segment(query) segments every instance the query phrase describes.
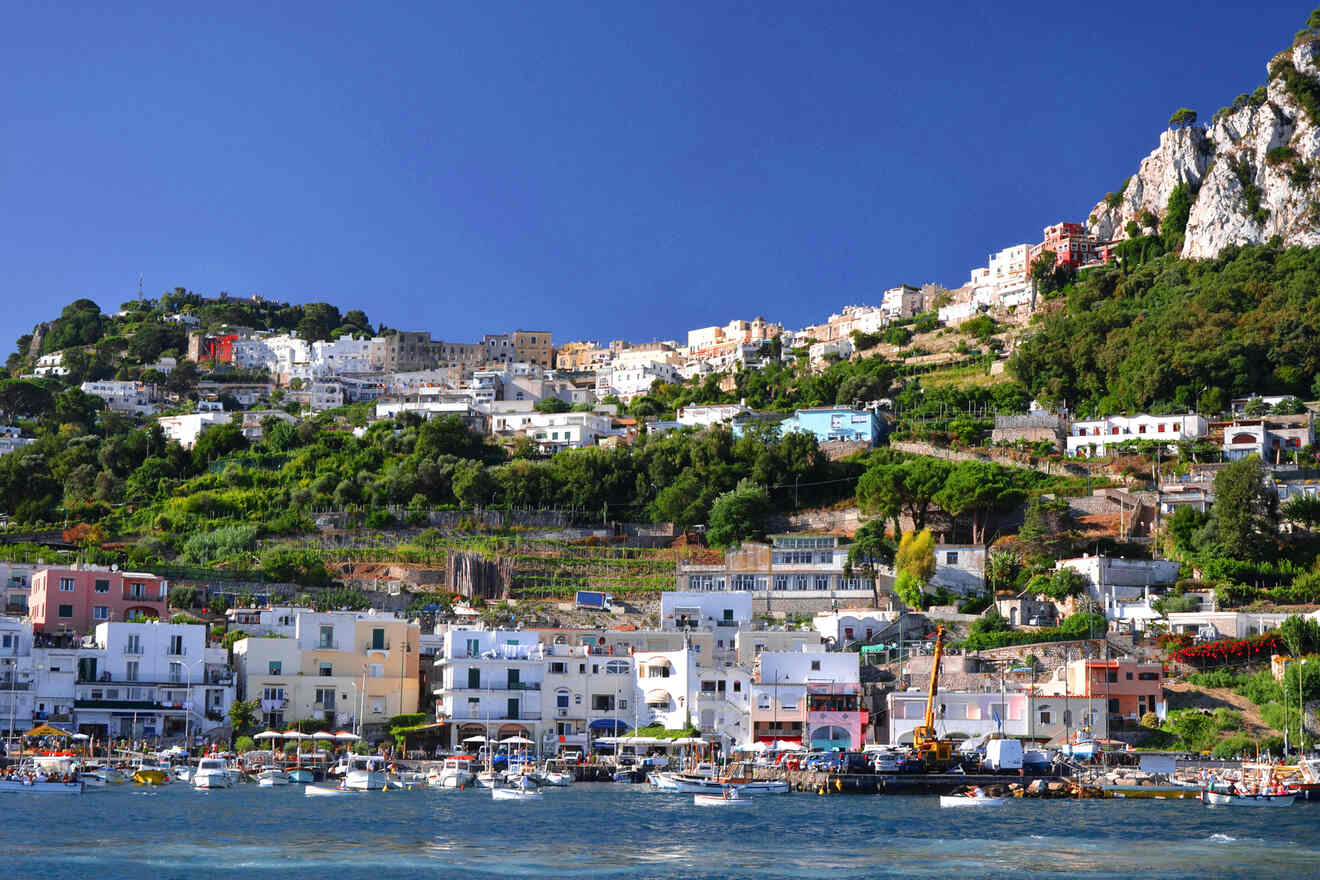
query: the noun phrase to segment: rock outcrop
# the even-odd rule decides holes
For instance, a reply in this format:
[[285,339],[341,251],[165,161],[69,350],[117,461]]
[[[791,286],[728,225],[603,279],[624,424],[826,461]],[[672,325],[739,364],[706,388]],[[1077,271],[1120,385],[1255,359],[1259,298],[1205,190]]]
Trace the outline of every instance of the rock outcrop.
[[[1148,156],[1118,194],[1098,203],[1089,216],[1089,229],[1105,241],[1127,239],[1126,226],[1133,220],[1140,228],[1146,211],[1163,220],[1173,188],[1184,183],[1193,196],[1181,253],[1188,258],[1214,257],[1226,246],[1268,242],[1277,235],[1285,245],[1320,246],[1320,127],[1298,96],[1310,88],[1320,97],[1320,42],[1305,39],[1271,61],[1268,86],[1219,113],[1209,125],[1194,125],[1163,132],[1158,148]],[[1312,101],[1312,111],[1320,107],[1320,102]]]

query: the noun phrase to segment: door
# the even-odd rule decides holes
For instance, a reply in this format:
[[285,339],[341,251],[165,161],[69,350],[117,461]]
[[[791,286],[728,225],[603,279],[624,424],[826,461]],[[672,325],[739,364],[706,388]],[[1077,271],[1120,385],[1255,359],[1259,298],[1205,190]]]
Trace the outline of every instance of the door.
[[480,673],[478,668],[468,668],[468,689],[480,689]]
[[382,628],[374,628],[372,631],[372,642],[371,646],[373,650],[385,650],[385,630]]
[[507,670],[507,687],[511,690],[518,689],[520,684],[520,677],[519,670],[515,668],[511,668]]
[[520,717],[519,710],[519,698],[508,698],[507,703],[507,710],[506,717],[510,719],[517,719]]

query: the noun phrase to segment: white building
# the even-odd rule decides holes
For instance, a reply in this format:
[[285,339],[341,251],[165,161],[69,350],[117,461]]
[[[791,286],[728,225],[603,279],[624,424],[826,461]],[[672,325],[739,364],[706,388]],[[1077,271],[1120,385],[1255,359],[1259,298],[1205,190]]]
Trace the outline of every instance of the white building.
[[312,343],[310,359],[314,370],[318,375],[336,375],[346,373],[367,373],[373,370],[371,358],[371,341],[367,339],[357,339],[350,336],[331,341],[317,341]]
[[7,454],[34,443],[36,438],[26,438],[22,436],[20,429],[14,426],[2,426],[0,430],[0,455]]
[[633,398],[648,394],[655,381],[674,384],[681,382],[681,377],[676,367],[667,363],[656,362],[637,367],[619,368],[598,372],[595,392],[598,399],[612,394],[625,402],[630,402]]
[[207,648],[205,625],[188,624],[106,622],[95,627],[94,651],[78,658],[76,705],[78,729],[96,731],[100,737],[180,737],[186,729],[195,733],[222,726],[233,699],[234,689],[225,648]]
[[727,425],[737,416],[750,411],[745,404],[693,405],[678,407],[676,414],[676,421],[683,426],[707,427],[723,424]]
[[728,592],[720,593],[698,592],[667,592],[661,594],[661,626],[662,630],[730,628],[732,634],[749,625],[753,617],[753,598],[751,592]]
[[0,562],[0,585],[4,590],[4,614],[26,615],[28,608],[28,602],[33,574],[42,566],[34,563],[22,563]]
[[542,698],[546,669],[547,650],[535,632],[454,628],[445,633],[443,655],[436,661],[433,682],[437,721],[451,725],[452,742],[456,744],[468,736],[488,732],[494,739],[522,736],[541,743],[547,726]]
[[63,352],[61,351],[39,357],[33,372],[38,376],[63,376],[68,375],[70,371],[63,363]]
[[913,317],[920,313],[925,299],[919,287],[903,284],[884,292],[882,306],[884,313],[891,318],[904,318]]
[[823,638],[831,641],[836,648],[841,649],[856,642],[868,642],[876,635],[888,629],[898,616],[898,612],[874,609],[849,609],[843,611],[815,614],[812,623],[813,627]]
[[1109,416],[1104,418],[1074,421],[1066,441],[1066,451],[1069,456],[1102,456],[1108,454],[1110,447],[1131,441],[1157,441],[1171,445],[1183,441],[1194,441],[1207,436],[1208,424],[1202,416],[1190,414],[1159,416],[1143,414],[1132,416]]
[[162,418],[157,419],[163,430],[166,437],[177,442],[185,449],[191,449],[201,434],[212,427],[230,423],[232,419],[231,415],[221,412],[200,412]]
[[492,433],[498,436],[508,436],[522,434],[535,441],[541,450],[548,453],[567,448],[581,448],[596,445],[600,439],[613,434],[612,421],[609,417],[587,412],[542,413],[533,411],[520,413],[496,413],[491,415]]
[[31,624],[16,617],[0,617],[0,726],[9,738],[32,727],[35,690],[33,684],[33,633]]
[[809,359],[814,363],[823,362],[830,354],[842,359],[850,357],[854,351],[854,346],[850,337],[842,336],[830,341],[813,343],[808,350]]
[[154,388],[139,382],[105,380],[107,381],[84,382],[80,387],[83,393],[98,397],[105,401],[108,409],[117,412],[147,415],[156,412]]

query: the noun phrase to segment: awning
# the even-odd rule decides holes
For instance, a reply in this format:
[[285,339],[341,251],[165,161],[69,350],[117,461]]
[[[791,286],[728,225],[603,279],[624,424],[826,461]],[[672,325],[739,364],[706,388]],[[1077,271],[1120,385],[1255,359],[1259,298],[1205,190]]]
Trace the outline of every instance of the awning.
[[69,737],[70,732],[57,728],[49,724],[43,723],[23,734],[25,736],[46,736]]
[[631,729],[629,724],[621,720],[606,718],[591,721],[589,727],[592,730],[608,730],[616,732],[621,731],[625,731]]
[[670,694],[664,690],[657,689],[646,692],[645,701],[647,705],[667,705],[671,700]]

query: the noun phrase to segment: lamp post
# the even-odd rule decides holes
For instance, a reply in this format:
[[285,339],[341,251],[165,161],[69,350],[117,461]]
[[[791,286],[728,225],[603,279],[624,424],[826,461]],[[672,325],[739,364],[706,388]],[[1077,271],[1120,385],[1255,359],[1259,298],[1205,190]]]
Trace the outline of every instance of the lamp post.
[[191,754],[190,723],[190,718],[192,710],[191,689],[191,668],[203,662],[205,658],[204,656],[190,663],[180,663],[185,670],[187,683],[185,703],[185,749]]

